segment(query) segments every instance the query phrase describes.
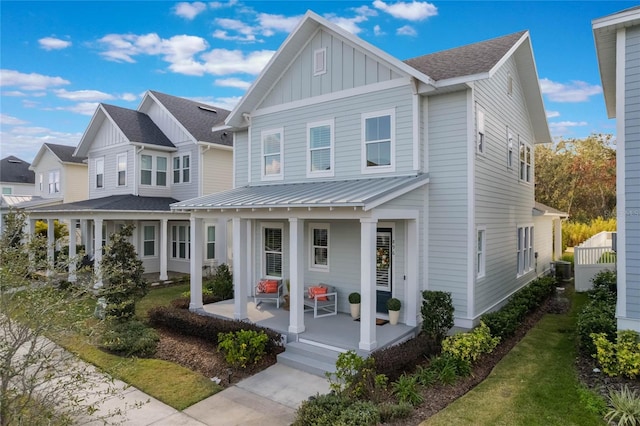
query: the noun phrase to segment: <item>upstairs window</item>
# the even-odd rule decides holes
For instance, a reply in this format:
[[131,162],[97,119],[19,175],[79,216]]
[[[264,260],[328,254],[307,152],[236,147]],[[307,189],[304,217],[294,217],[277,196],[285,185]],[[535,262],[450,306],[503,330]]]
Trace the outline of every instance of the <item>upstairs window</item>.
[[48,184],[49,194],[53,194],[61,192],[60,191],[60,173],[59,169],[54,171],[50,171],[49,174],[49,180]]
[[182,156],[177,156],[173,158],[173,183],[186,183],[190,182],[190,155],[184,155]]
[[104,186],[104,158],[97,158],[95,161],[95,187],[98,188],[103,188]]
[[476,141],[476,152],[483,155],[485,148],[485,115],[484,111],[480,106],[476,105],[476,124],[477,128]]
[[393,171],[393,156],[395,125],[393,112],[388,111],[384,112],[366,114],[362,116],[363,157],[364,159],[363,172],[368,173],[379,171]]
[[152,155],[141,155],[140,160],[141,158],[140,167],[141,181],[141,185],[152,185]]
[[320,75],[326,73],[326,54],[327,48],[321,48],[323,49],[318,49],[314,51],[314,76]]
[[208,260],[215,259],[215,226],[207,226],[206,243],[206,259]]
[[333,164],[334,160],[333,149],[333,120],[320,123],[312,123],[307,126],[308,132],[308,146],[309,150],[308,155],[308,176],[333,176]]
[[156,157],[156,186],[166,186],[167,174],[167,158],[159,156],[160,157]]
[[127,156],[126,152],[121,154],[118,154],[117,159],[117,186],[126,186],[126,180],[127,160]]
[[530,183],[532,179],[531,167],[532,161],[532,151],[530,145],[520,140],[519,146],[520,154],[520,180],[525,182]]
[[283,175],[282,153],[283,149],[283,129],[275,129],[277,130],[264,131],[261,136],[262,142],[262,175],[263,179],[281,179]]
[[44,189],[44,175],[41,171],[38,176],[39,188],[39,192],[41,192],[42,193]]

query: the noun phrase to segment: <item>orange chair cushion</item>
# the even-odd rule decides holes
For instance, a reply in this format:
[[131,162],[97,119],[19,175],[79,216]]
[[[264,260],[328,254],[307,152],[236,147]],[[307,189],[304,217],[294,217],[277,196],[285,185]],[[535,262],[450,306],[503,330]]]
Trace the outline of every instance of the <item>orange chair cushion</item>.
[[274,280],[268,280],[264,279],[259,281],[257,288],[258,293],[277,293],[278,291],[278,281]]
[[328,301],[328,297],[320,295],[325,294],[327,293],[327,288],[322,286],[313,286],[308,288],[309,298],[312,299],[317,298],[318,301]]

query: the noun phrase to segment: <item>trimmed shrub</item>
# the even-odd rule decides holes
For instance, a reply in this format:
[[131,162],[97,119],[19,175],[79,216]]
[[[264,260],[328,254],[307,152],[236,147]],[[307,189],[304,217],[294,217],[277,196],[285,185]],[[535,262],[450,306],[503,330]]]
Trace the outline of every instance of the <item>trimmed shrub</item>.
[[384,374],[391,380],[397,380],[403,372],[410,371],[418,364],[426,358],[440,353],[441,346],[432,339],[428,338],[426,334],[423,333],[414,338],[397,345],[376,351],[371,356],[375,361],[375,366],[377,374]]
[[591,335],[595,333],[597,334],[601,333],[607,336],[608,340],[612,342],[616,339],[617,326],[615,316],[615,301],[608,300],[596,299],[584,306],[577,319],[576,332],[580,349],[591,355],[596,354],[596,347],[593,342]]
[[128,357],[150,357],[155,353],[159,337],[155,331],[136,319],[125,322],[121,322],[113,321],[109,323],[100,340],[100,347],[112,352],[118,353]]
[[279,351],[282,346],[280,334],[268,329],[243,321],[225,319],[201,315],[185,310],[162,306],[158,306],[149,310],[148,315],[150,325],[175,331],[181,334],[202,338],[216,345],[219,343],[218,339],[219,333],[224,333],[235,332],[241,330],[247,330],[262,331],[266,333],[268,337],[265,348],[268,353],[275,353]]
[[347,399],[363,399],[377,401],[382,390],[386,388],[387,378],[384,374],[376,374],[375,365],[375,361],[372,357],[364,358],[360,357],[355,351],[351,350],[339,355],[336,364],[336,371],[333,373],[326,372],[326,376],[329,382],[329,386],[333,392],[341,395]]
[[500,341],[500,337],[492,337],[486,324],[481,322],[479,326],[470,332],[464,333],[459,333],[444,339],[442,344],[443,348],[443,353],[447,353],[457,358],[471,362],[476,361],[481,354],[485,353],[489,353],[493,351]]
[[596,349],[596,355],[594,356],[605,373],[610,376],[623,376],[634,379],[640,375],[640,351],[639,334],[632,330],[624,330],[617,333],[616,343],[612,343],[606,334],[602,333],[595,333],[591,335]]
[[332,426],[336,425],[345,426],[366,426],[380,424],[380,415],[375,404],[369,401],[351,401],[336,394],[326,394],[320,395],[303,402],[296,412],[296,419],[293,424],[295,426],[307,426],[311,425],[320,426]]
[[450,293],[439,291],[422,291],[423,301],[421,308],[421,312],[423,320],[422,329],[428,336],[438,342],[442,341],[454,324],[454,309]]
[[222,300],[232,299],[234,296],[233,281],[233,277],[227,265],[223,263],[217,267],[215,275],[209,280],[205,281],[203,287],[211,291],[212,294]]
[[348,299],[350,304],[357,304],[361,303],[361,297],[360,293],[356,292],[353,292],[349,294]]
[[228,363],[235,367],[246,368],[248,363],[254,364],[261,360],[265,353],[265,349],[268,337],[264,331],[246,330],[239,330],[235,332],[223,333],[219,333],[218,340],[218,349],[225,353],[225,358]]
[[598,273],[591,279],[593,286],[593,291],[605,291],[610,293],[615,296],[617,295],[617,275],[616,271],[606,270]]

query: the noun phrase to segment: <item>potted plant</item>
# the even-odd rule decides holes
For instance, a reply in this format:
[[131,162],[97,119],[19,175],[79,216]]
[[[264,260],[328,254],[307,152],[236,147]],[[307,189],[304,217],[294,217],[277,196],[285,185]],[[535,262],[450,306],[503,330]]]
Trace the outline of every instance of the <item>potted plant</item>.
[[360,314],[360,309],[361,297],[359,293],[358,292],[354,292],[349,294],[348,299],[350,304],[351,314],[351,315],[354,319],[359,318]]
[[398,323],[399,316],[399,312],[401,308],[401,301],[396,298],[391,298],[387,301],[387,305],[389,317],[390,324],[395,325]]

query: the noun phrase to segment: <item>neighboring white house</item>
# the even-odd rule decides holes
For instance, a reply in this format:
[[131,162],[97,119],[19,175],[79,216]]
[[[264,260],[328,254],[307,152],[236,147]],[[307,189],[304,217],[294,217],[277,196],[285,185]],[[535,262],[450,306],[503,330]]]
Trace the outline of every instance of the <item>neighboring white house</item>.
[[32,199],[35,191],[35,179],[33,171],[29,169],[30,163],[13,156],[9,156],[0,160],[0,186],[1,190],[0,199],[0,230],[3,230],[3,216],[12,208],[14,208],[21,203]]
[[617,281],[618,285],[617,316],[618,329],[632,329],[640,332],[640,65],[640,7],[635,7],[594,20],[592,24],[608,118],[617,118],[616,144],[617,148]]
[[[305,337],[304,285],[326,283],[337,288],[339,311],[349,312],[347,294],[358,291],[363,295],[358,349],[370,352],[378,347],[375,319],[387,317],[385,301],[394,296],[402,301],[401,324],[418,327],[423,290],[441,290],[452,293],[456,325],[467,328],[477,324],[481,315],[499,307],[509,296],[549,268],[553,249],[552,222],[562,217],[542,205],[534,208],[534,143],[551,143],[529,33],[525,31],[459,48],[401,61],[315,14],[309,11],[271,60],[220,129],[234,131],[234,189],[172,204],[174,211],[189,213],[199,236],[206,221],[229,217],[233,223],[234,317],[247,318],[247,299],[262,276],[290,280],[289,334]],[[191,310],[202,309],[200,277],[192,273]],[[192,272],[201,270],[198,257],[192,259]]]
[[[88,253],[94,257],[98,267],[102,256],[101,247],[107,243],[108,236],[128,222],[136,226],[133,240],[146,272],[159,273],[159,280],[167,280],[169,271],[189,273],[192,252],[202,254],[202,261],[226,262],[226,226],[217,226],[215,219],[205,224],[202,248],[191,249],[192,233],[188,214],[171,211],[169,205],[177,201],[230,188],[232,183],[232,136],[225,131],[211,132],[211,128],[222,124],[230,111],[154,91],[147,91],[137,111],[106,104],[99,105],[74,153],[75,157],[87,159],[88,175],[83,183],[88,186],[88,199],[29,210],[31,219],[66,220],[73,226],[80,221],[85,246]],[[76,241],[70,241],[70,254],[75,254]]]

